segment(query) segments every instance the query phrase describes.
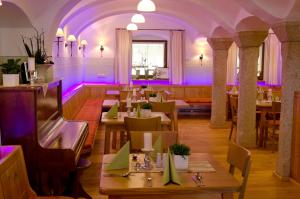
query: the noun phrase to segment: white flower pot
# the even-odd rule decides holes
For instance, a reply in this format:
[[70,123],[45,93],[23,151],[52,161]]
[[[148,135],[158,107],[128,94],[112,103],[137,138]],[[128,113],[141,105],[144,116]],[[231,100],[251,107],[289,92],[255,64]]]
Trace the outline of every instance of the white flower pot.
[[149,101],[152,102],[156,102],[157,100],[157,98],[155,97],[149,97]]
[[141,109],[141,117],[146,118],[152,117],[151,116],[151,109]]
[[183,170],[188,169],[188,159],[189,157],[187,156],[175,155],[173,156],[174,158],[174,164],[176,169]]
[[19,84],[19,74],[3,74],[3,86],[10,86],[8,87],[18,86]]

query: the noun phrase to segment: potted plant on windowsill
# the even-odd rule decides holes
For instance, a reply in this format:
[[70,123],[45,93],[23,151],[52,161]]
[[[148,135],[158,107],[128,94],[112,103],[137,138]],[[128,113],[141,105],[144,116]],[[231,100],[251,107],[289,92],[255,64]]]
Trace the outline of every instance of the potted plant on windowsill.
[[7,61],[8,62],[1,65],[0,65],[3,75],[3,86],[17,86],[19,85],[19,81],[20,77],[19,78],[20,69],[20,65],[19,63],[21,59],[15,59],[17,60],[12,59],[8,59]]
[[147,118],[151,117],[151,113],[152,105],[150,103],[146,103],[142,105],[141,108],[141,116],[145,118]]
[[174,164],[176,169],[183,170],[188,169],[188,165],[190,152],[190,147],[184,144],[174,144],[170,146],[170,150],[173,155],[174,159]]

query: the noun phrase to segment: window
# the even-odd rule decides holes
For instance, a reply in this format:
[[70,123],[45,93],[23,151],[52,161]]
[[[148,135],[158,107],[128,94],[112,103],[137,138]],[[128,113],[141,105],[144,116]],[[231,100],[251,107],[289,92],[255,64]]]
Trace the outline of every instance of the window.
[[[265,47],[265,43],[264,43],[260,46],[259,51],[259,55],[257,67],[257,79],[259,80],[263,80],[264,76],[264,57]],[[239,74],[240,67],[239,58],[239,48],[237,51],[237,59],[236,74]]]
[[132,44],[132,80],[140,80],[147,79],[145,80],[164,79],[168,79],[167,56],[167,41],[163,40],[156,41],[150,40],[134,40]]

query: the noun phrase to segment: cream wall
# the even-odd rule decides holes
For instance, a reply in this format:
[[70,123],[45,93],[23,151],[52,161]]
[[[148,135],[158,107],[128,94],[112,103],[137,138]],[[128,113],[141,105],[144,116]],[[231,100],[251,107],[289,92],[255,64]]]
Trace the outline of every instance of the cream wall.
[[[87,82],[112,83],[114,74],[114,52],[116,43],[115,42],[115,28],[125,28],[129,22],[132,14],[124,14],[105,18],[91,25],[77,36],[78,41],[74,44],[73,51],[73,57],[79,58],[78,61],[82,59],[83,67],[83,74],[82,81]],[[157,14],[146,14],[146,24],[140,24],[138,28],[145,29],[179,29],[186,30],[185,39],[185,58],[184,69],[185,83],[190,84],[210,84],[212,79],[212,51],[206,41],[206,38],[199,36],[196,30],[185,23],[176,19]],[[144,30],[133,32],[133,39],[157,39],[168,40],[169,45],[170,32],[167,30],[162,31]],[[82,51],[78,50],[78,45],[82,39],[86,39],[89,42],[85,52],[85,58],[83,58]],[[60,57],[70,57],[70,47],[65,48],[63,42],[60,45]],[[204,59],[202,67],[199,59],[199,55],[204,53]],[[64,29],[66,35],[66,39],[68,34],[73,34],[68,30],[70,29],[67,25]],[[103,58],[100,55],[100,44],[104,46]],[[56,55],[56,43],[53,43],[53,55]]]

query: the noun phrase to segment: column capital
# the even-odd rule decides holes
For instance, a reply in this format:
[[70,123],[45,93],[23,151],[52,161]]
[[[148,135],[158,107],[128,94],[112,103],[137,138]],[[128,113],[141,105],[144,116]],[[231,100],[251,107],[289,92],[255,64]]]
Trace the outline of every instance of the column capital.
[[297,22],[283,22],[272,25],[272,29],[280,41],[281,42],[300,42],[300,21],[295,21]]
[[233,42],[234,41],[230,38],[207,38],[207,40],[209,44],[212,48],[214,50],[228,50]]
[[235,42],[236,42],[238,47],[241,48],[258,47],[260,46],[265,39],[267,37],[268,33],[267,31],[241,31],[243,32],[238,32],[234,38]]

